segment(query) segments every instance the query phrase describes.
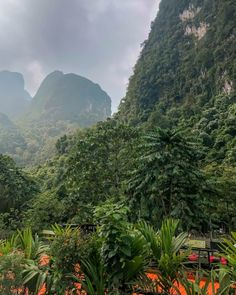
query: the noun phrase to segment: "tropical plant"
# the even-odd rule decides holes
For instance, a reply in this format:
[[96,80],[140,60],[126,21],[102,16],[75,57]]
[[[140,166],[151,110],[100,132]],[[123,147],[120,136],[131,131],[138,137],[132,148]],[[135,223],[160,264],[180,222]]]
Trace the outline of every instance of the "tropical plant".
[[6,255],[14,251],[17,247],[17,241],[18,237],[17,234],[13,234],[9,239],[1,240],[0,241],[0,255]]
[[139,231],[138,231],[129,224],[127,220],[127,216],[128,208],[122,204],[117,204],[107,203],[95,210],[95,216],[98,218],[100,225],[98,233],[102,241],[100,254],[104,264],[105,270],[108,277],[108,292],[121,294],[126,294],[126,292],[131,292],[133,284],[139,280],[143,275],[148,263],[148,253],[145,240]]
[[[230,289],[232,282],[229,277],[228,273],[221,269],[217,270],[211,270],[210,272],[196,273],[193,279],[188,278],[186,273],[182,273],[182,276],[178,278],[178,283],[172,287],[174,292],[178,295],[182,295],[183,290],[188,295],[207,295],[212,294],[216,295],[231,294]],[[181,290],[180,288],[181,285]]]
[[[26,286],[31,288],[30,284],[27,285],[28,281],[25,278],[25,274],[27,271],[29,265],[35,265],[34,272],[35,275],[36,266],[39,267],[42,257],[49,251],[48,245],[46,245],[41,241],[39,239],[38,235],[33,236],[32,231],[29,227],[23,230],[19,230],[14,234],[7,240],[2,241],[0,244],[0,270],[2,282],[0,285],[3,286],[0,288],[6,292],[7,288],[12,292],[3,294],[12,294],[13,290],[21,292]],[[32,270],[30,276],[34,277]],[[38,282],[37,289],[40,284]]]
[[176,130],[168,130],[156,129],[144,136],[144,142],[140,147],[142,155],[137,158],[137,169],[133,171],[132,175],[128,183],[128,190],[127,192],[133,212],[141,212],[135,215],[138,215],[152,221],[155,224],[160,224],[163,218],[171,217],[181,219],[184,228],[196,227],[196,220],[199,220],[200,208],[202,200],[202,193],[204,185],[204,177],[199,168],[199,156],[193,143],[188,141]]
[[64,294],[67,290],[71,290],[73,287],[70,274],[75,272],[75,266],[79,260],[81,240],[80,239],[80,232],[78,228],[73,228],[69,225],[65,227],[55,224],[50,230],[46,232],[49,238],[48,241],[49,245],[48,250],[45,254],[47,254],[49,258],[46,264],[32,257],[26,261],[24,273],[24,284],[36,294],[37,294],[44,285],[49,295],[50,294]]
[[17,247],[19,249],[23,252],[26,259],[36,260],[41,258],[42,256],[47,254],[49,250],[49,247],[41,241],[40,240],[38,235],[36,233],[33,237],[33,234],[31,228],[27,228],[22,230],[18,230],[16,235]]
[[231,276],[234,281],[236,281],[236,232],[231,232],[231,237],[229,238],[224,238],[222,243],[221,246],[221,256],[225,258],[228,263],[225,266],[226,270],[227,269]]
[[61,286],[61,279],[63,279],[63,277],[61,273],[58,269],[54,269],[52,265],[51,264],[41,265],[36,261],[34,260],[27,260],[24,266],[23,275],[23,282],[25,286],[29,289],[32,294],[37,295],[38,295],[40,291],[44,288],[46,292],[46,294],[63,294],[65,293],[65,289]]
[[187,234],[183,233],[177,234],[178,227],[179,223],[177,220],[169,219],[165,219],[162,223],[160,230],[156,232],[151,226],[144,222],[139,223],[137,227],[144,237],[152,253],[152,257],[157,265],[157,271],[158,277],[156,281],[157,286],[163,293],[169,294],[170,290],[172,287],[173,283],[177,281],[182,264],[186,256],[181,250],[187,239]]
[[107,285],[107,278],[102,260],[100,256],[99,249],[95,249],[97,250],[90,252],[90,253],[89,257],[85,257],[81,259],[80,263],[81,264],[76,267],[78,268],[79,266],[79,273],[78,271],[76,275],[73,275],[74,282],[79,282],[81,286],[81,289],[85,291],[88,295],[103,295],[106,293]]
[[22,294],[24,291],[24,285],[22,273],[24,269],[24,265],[25,261],[24,257],[24,253],[16,250],[15,250],[0,256],[0,293],[6,295],[18,294]]

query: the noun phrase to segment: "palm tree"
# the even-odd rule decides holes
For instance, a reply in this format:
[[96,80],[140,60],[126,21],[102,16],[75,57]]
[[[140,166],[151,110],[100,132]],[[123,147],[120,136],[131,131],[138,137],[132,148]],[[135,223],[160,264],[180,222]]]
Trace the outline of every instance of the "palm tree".
[[199,208],[200,204],[200,194],[202,190],[204,181],[203,175],[199,169],[198,164],[199,157],[195,147],[192,143],[186,140],[178,131],[172,130],[167,130],[157,129],[144,136],[144,142],[140,147],[140,154],[136,161],[137,163],[137,169],[133,172],[128,184],[128,194],[130,199],[130,203],[134,208],[133,212],[140,212],[140,217],[144,217],[156,224],[160,224],[163,218],[171,217],[181,219],[186,228],[196,224],[197,217],[201,211]]
[[177,220],[169,219],[165,219],[162,223],[161,229],[156,232],[153,227],[144,222],[139,223],[138,226],[139,231],[141,232],[150,248],[152,255],[157,265],[157,271],[158,277],[156,281],[157,286],[164,294],[169,294],[171,288],[173,284],[178,278],[178,274],[186,255],[181,252],[181,249],[186,241],[187,237],[186,233],[177,234],[178,227],[179,223]]

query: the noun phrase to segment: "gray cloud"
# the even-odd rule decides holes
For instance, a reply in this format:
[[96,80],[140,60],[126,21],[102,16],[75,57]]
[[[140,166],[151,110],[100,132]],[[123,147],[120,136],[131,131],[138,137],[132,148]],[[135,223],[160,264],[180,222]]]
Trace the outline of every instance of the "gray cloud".
[[129,77],[140,50],[140,44],[147,38],[151,21],[155,18],[159,0],[0,0],[0,36],[1,40],[0,51],[0,69],[7,69],[21,72],[25,75],[26,86],[31,93],[35,91],[45,75],[56,69],[66,72],[73,72],[87,77],[98,83],[109,93],[113,101],[113,111],[117,106],[120,99],[124,96]]

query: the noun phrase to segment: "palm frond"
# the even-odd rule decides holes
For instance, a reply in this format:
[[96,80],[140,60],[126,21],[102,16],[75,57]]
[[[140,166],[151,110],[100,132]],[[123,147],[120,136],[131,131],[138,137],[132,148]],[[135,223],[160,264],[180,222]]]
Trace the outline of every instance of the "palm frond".
[[148,246],[152,252],[152,253],[155,258],[155,259],[159,260],[161,255],[161,250],[157,233],[152,226],[147,223],[143,221],[137,224],[137,228],[141,233],[148,244]]

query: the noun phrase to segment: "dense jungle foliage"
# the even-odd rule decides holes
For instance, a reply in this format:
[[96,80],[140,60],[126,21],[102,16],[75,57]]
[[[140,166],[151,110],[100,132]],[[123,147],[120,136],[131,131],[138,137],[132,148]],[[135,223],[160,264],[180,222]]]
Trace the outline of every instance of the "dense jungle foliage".
[[[149,221],[156,227],[160,225],[163,219],[170,216],[181,220],[181,225],[184,230],[210,231],[219,228],[224,224],[228,228],[233,228],[236,222],[234,208],[236,201],[235,189],[236,177],[235,166],[210,164],[206,166],[203,150],[198,142],[194,142],[193,138],[188,138],[178,130],[171,129],[156,129],[151,131],[122,124],[112,120],[98,124],[92,128],[80,131],[75,135],[62,137],[57,143],[57,156],[52,160],[30,171],[31,178],[18,168],[10,158],[3,156],[1,185],[4,196],[10,203],[7,209],[2,211],[2,228],[5,234],[7,229],[11,230],[16,225],[6,222],[5,214],[14,214],[15,210],[20,210],[21,214],[17,214],[18,224],[24,226],[30,226],[39,232],[53,223],[72,223],[79,224],[100,222],[93,219],[92,214],[95,206],[101,205],[104,201],[121,202],[126,203],[130,209],[129,220],[133,222],[142,219]],[[16,177],[20,177],[20,190],[17,186]],[[13,190],[17,190],[17,195]]]
[[[144,221],[136,224],[128,222],[128,208],[121,204],[107,203],[102,206],[97,207],[94,213],[94,217],[100,220],[100,224],[94,232],[87,233],[76,227],[54,225],[42,235],[33,234],[30,228],[19,230],[8,239],[0,242],[0,290],[2,294],[37,295],[63,295],[67,294],[90,295],[133,295],[137,294],[156,295],[160,294],[165,295],[199,294],[204,295],[214,294],[218,295],[225,294],[235,294],[235,252],[236,233],[234,232],[230,238],[224,240],[224,244],[215,262],[210,263],[205,259],[208,269],[195,271],[189,259],[190,247],[183,251],[184,247],[188,241],[188,233],[179,231],[179,221],[172,219],[165,219],[157,230]],[[192,273],[190,281],[188,274],[188,269]],[[156,268],[150,268],[151,263]]]

